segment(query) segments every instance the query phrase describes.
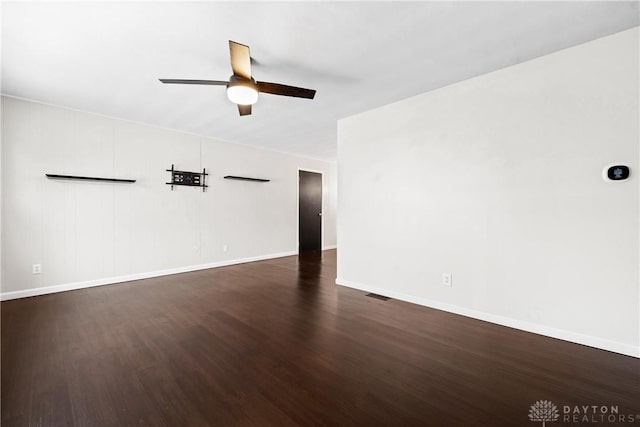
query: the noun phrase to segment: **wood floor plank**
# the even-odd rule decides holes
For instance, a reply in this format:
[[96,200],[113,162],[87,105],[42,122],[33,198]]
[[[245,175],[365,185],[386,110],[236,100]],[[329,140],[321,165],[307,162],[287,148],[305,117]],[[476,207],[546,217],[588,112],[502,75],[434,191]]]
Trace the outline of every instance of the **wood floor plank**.
[[[335,286],[336,262],[335,251],[277,259],[42,296],[1,302],[2,332],[1,422],[2,426],[262,426],[533,426],[526,415],[536,400],[550,400],[559,405],[618,405],[621,414],[640,414],[640,360],[394,300],[383,301],[367,297],[364,292]],[[561,418],[549,426],[581,425]]]

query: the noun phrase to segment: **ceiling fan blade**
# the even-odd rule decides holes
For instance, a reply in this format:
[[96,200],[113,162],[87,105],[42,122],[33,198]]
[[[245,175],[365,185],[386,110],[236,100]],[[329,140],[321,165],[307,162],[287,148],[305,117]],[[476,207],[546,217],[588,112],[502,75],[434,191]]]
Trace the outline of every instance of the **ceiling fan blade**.
[[252,106],[250,105],[244,105],[238,104],[238,108],[240,116],[250,115],[252,111]]
[[221,85],[225,86],[230,82],[224,81],[202,80],[196,80],[174,79],[159,79],[162,83],[169,84],[184,84],[207,85]]
[[259,92],[285,96],[313,99],[317,90],[308,89],[280,84],[276,83],[264,82],[257,82]]
[[248,46],[229,40],[231,64],[234,75],[251,81],[251,64],[250,51]]

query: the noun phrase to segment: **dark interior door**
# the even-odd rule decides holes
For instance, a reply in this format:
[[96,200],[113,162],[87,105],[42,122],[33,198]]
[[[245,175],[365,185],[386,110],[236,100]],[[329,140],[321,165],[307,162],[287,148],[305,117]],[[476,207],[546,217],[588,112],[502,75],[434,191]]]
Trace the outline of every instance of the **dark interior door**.
[[317,251],[321,251],[322,215],[322,175],[318,173],[303,171],[299,171],[299,252]]

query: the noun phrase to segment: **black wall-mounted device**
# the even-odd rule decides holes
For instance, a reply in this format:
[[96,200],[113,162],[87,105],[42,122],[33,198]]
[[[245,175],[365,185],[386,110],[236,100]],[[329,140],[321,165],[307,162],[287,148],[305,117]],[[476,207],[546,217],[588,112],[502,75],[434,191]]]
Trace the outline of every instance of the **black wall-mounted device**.
[[628,166],[622,165],[612,165],[607,170],[607,178],[612,181],[620,181],[629,178],[630,174],[630,170]]
[[208,187],[205,182],[207,174],[204,168],[202,173],[198,172],[180,171],[174,169],[173,163],[171,169],[167,169],[166,171],[171,173],[171,182],[167,182],[166,185],[171,185],[172,191],[176,185],[181,186],[186,186],[201,187],[203,191]]

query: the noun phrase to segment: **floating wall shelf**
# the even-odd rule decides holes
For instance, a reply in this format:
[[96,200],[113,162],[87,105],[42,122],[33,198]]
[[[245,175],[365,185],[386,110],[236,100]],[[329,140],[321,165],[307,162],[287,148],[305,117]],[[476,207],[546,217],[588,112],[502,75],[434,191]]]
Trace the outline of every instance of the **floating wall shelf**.
[[246,177],[236,176],[232,176],[228,175],[230,176],[224,176],[224,179],[245,180],[244,181],[264,182],[268,182],[271,180],[267,179],[256,178]]
[[137,181],[134,179],[127,179],[109,178],[97,177],[77,176],[69,175],[49,174],[45,174],[48,178],[53,179],[81,180],[97,181],[110,182],[116,182],[133,183]]

